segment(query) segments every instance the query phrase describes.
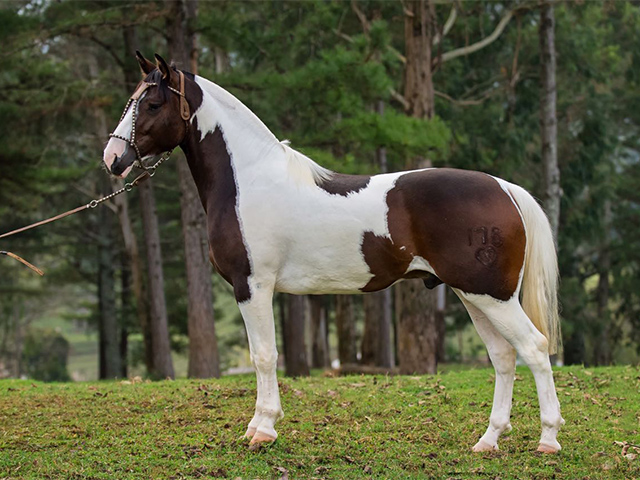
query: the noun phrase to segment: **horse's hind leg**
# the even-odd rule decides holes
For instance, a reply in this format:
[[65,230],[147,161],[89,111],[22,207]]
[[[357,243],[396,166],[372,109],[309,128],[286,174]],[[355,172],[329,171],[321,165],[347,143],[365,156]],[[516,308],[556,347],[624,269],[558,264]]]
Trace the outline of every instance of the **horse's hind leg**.
[[473,448],[474,452],[498,450],[498,439],[503,432],[511,430],[510,418],[515,371],[516,352],[512,345],[499,333],[484,314],[470,302],[466,301],[460,292],[457,292],[471,317],[476,329],[486,346],[496,373],[493,402],[489,425],[485,433]]
[[561,416],[559,402],[557,398],[548,352],[548,341],[535,327],[522,308],[517,297],[505,302],[496,300],[486,295],[476,295],[460,293],[461,296],[484,314],[499,333],[515,348],[517,352],[530,368],[534,376],[539,397],[542,432],[538,450],[545,453],[554,453],[560,450],[561,446],[556,439],[558,431],[564,421]]

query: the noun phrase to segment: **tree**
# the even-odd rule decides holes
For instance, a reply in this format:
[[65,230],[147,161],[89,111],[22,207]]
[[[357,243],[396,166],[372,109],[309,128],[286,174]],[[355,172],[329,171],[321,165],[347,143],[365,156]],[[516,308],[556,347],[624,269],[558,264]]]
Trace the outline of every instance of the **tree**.
[[561,196],[560,183],[560,171],[558,166],[557,151],[556,89],[556,65],[554,8],[552,2],[544,2],[541,7],[539,32],[540,44],[541,86],[540,117],[542,151],[541,158],[543,167],[545,188],[544,204],[555,238],[557,238],[560,218],[560,200]]
[[[149,305],[150,311],[150,326],[152,368],[150,375],[161,378],[171,378],[175,376],[171,354],[168,320],[164,287],[163,259],[160,238],[156,205],[152,179],[140,183],[139,193],[147,260]],[[132,60],[136,52],[140,47],[137,43],[136,31],[128,27],[123,29],[125,55],[129,55]],[[138,83],[139,73],[138,67],[126,62],[124,69],[125,84],[131,93]]]
[[349,365],[353,365],[357,363],[357,353],[356,328],[354,312],[353,297],[348,295],[337,295],[335,298],[335,317],[338,339],[338,356],[341,366]]
[[314,368],[329,368],[331,364],[328,336],[327,311],[326,306],[326,296],[310,295],[308,301],[310,308],[311,344],[311,366]]
[[[436,292],[426,290],[421,280],[406,280],[396,287],[397,331],[397,348],[400,371],[404,373],[428,373],[435,374],[437,370],[437,343],[438,335],[436,309]],[[431,0],[416,0],[407,4],[405,11],[405,57],[404,102],[406,114],[415,118],[431,120],[435,114],[435,101],[432,70],[432,44],[435,33],[435,8]],[[422,157],[414,157],[408,167],[415,168],[431,166],[431,161]]]
[[[205,212],[200,201],[192,176],[184,156],[180,155],[177,162],[178,178],[181,194],[181,214],[185,253],[185,260],[187,276],[189,355],[188,377],[207,378],[220,376],[219,358],[213,308],[213,293],[210,263],[208,259],[208,244]],[[172,59],[177,62],[177,67],[197,74],[195,25],[198,5],[196,0],[167,0],[168,15],[167,22],[169,53]]]
[[[116,308],[115,282],[114,273],[115,254],[117,250],[115,246],[115,235],[112,217],[113,213],[107,208],[102,208],[99,213],[98,232],[99,245],[98,249],[99,263],[98,273],[99,309],[99,343],[100,347],[99,362],[99,377],[103,379],[120,377],[122,368],[119,347],[119,335]],[[108,178],[103,178],[100,183],[103,195],[111,194],[111,187]]]
[[286,295],[285,302],[287,306],[286,313],[282,316],[283,322],[282,329],[285,364],[285,374],[291,377],[308,376],[310,372],[307,357],[307,349],[305,339],[305,330],[308,302],[306,296],[298,295]]

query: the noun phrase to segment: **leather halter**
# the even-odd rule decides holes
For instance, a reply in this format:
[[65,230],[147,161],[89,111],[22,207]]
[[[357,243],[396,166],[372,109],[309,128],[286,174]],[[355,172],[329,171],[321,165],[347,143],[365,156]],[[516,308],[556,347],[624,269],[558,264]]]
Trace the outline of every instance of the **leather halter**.
[[[132,106],[132,129],[130,139],[113,133],[108,134],[110,138],[116,138],[126,142],[134,149],[136,156],[134,166],[144,169],[146,168],[142,161],[142,156],[136,141],[136,126],[138,103],[141,97],[146,90],[153,86],[158,86],[157,82],[149,82],[143,81],[140,85],[128,100],[120,119],[119,124],[123,121],[130,107]],[[167,84],[167,88],[179,96],[180,104],[180,116],[186,123],[188,130],[188,122],[190,118],[190,108],[185,96],[185,86],[184,73],[178,70],[179,78],[179,91]]]

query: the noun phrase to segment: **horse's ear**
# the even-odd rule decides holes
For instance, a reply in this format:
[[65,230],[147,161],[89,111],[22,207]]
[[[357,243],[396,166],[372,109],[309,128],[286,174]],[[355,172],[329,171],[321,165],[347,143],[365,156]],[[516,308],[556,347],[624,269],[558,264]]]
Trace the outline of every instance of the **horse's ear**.
[[142,71],[144,74],[148,74],[152,72],[156,67],[156,65],[151,62],[144,57],[141,53],[141,52],[136,50],[136,58],[140,66]]
[[171,78],[172,70],[165,60],[159,55],[156,52],[155,56],[157,64],[157,67],[161,72],[163,76],[163,79],[169,79]]

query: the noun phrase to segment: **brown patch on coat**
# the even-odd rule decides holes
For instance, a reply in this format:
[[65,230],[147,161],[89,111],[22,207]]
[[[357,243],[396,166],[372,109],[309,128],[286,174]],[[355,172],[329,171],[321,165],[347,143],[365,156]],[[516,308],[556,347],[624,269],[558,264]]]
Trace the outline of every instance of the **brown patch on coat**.
[[[404,274],[414,256],[423,257],[432,267],[440,281],[468,293],[489,295],[500,300],[508,300],[516,290],[523,262],[526,241],[524,227],[519,213],[512,201],[496,180],[483,173],[450,169],[436,169],[409,173],[398,178],[395,185],[387,194],[388,222],[391,239],[383,243],[365,232],[362,247],[363,254],[373,276],[363,291],[378,290],[409,276]],[[421,276],[431,283],[428,272],[410,272],[411,277]]]
[[196,119],[194,123],[193,133],[183,146],[193,177],[197,180],[196,184],[200,198],[206,212],[207,218],[210,260],[222,277],[233,286],[236,299],[239,303],[249,300],[251,296],[248,280],[252,270],[242,234],[237,210],[238,200],[238,193],[230,156],[223,133],[219,127],[204,136],[201,141]]
[[331,176],[331,179],[323,179],[317,183],[318,187],[330,194],[345,196],[345,197],[358,192],[368,186],[371,176],[363,175],[349,175],[336,173]]
[[361,291],[368,292],[380,290],[386,288],[404,275],[412,259],[410,252],[402,249],[387,237],[375,235],[373,232],[368,231],[364,233],[361,249],[366,262],[369,266],[370,271],[375,275],[373,277]]

